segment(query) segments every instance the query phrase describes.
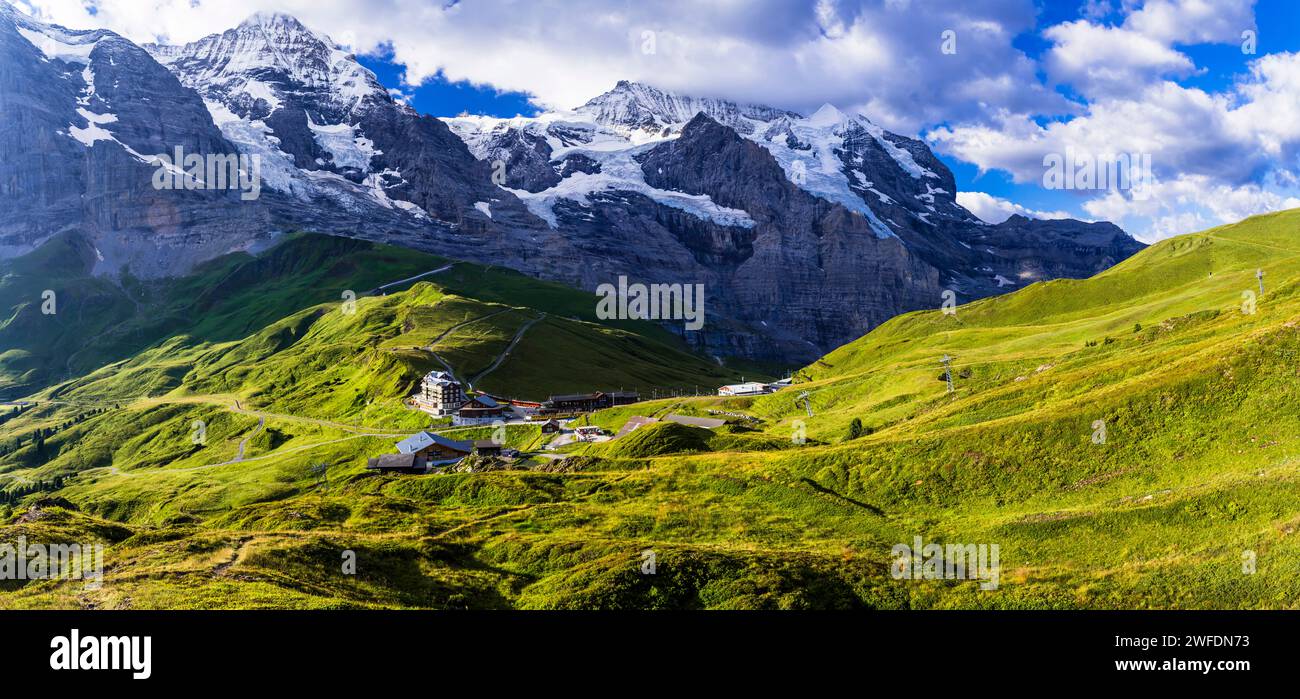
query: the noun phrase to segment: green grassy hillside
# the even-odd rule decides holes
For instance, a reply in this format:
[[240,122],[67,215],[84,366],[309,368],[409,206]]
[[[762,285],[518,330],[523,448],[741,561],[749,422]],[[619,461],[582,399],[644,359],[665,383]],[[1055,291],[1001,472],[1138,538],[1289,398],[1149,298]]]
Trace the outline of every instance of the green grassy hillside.
[[[540,380],[530,378],[529,391],[574,390],[640,385],[687,387],[695,380],[711,384],[733,373],[690,355],[684,344],[659,324],[635,321],[597,321],[592,294],[509,271],[453,261],[414,251],[351,239],[317,235],[295,235],[261,254],[233,254],[208,262],[184,278],[141,281],[127,277],[118,282],[87,274],[96,252],[74,236],[59,237],[28,256],[0,262],[0,298],[10,305],[0,323],[0,399],[15,399],[128,359],[140,366],[139,353],[163,349],[173,356],[181,347],[216,346],[305,329],[304,312],[321,306],[341,310],[346,297],[364,299],[369,295],[397,294],[423,282],[455,301],[446,309],[419,308],[406,312],[418,326],[402,341],[427,342],[444,328],[438,320],[458,312],[462,321],[504,310],[509,315],[470,326],[441,346],[456,369],[462,360],[470,378],[487,367],[526,320],[547,313],[545,333],[568,332],[565,340],[575,343],[574,361],[591,360],[601,352],[591,346],[622,341],[622,349],[607,352],[599,370],[577,376],[552,373]],[[511,371],[497,369],[483,389],[506,390]],[[45,291],[54,291],[55,314],[41,313]],[[388,285],[437,270],[442,271],[401,284]],[[620,354],[630,349],[640,355],[630,361]],[[474,343],[462,336],[476,333],[482,341]],[[527,360],[526,352],[517,352],[510,359]],[[185,357],[174,357],[173,365],[185,364]],[[656,370],[648,365],[684,368]]]
[[[354,314],[341,313],[338,302],[295,308],[236,339],[178,336],[34,397],[38,405],[0,425],[1,538],[105,542],[107,573],[99,591],[68,580],[9,584],[0,607],[834,608],[1069,607],[1111,608],[1300,607],[1300,501],[1300,233],[1300,212],[1291,210],[1163,242],[1092,279],[1047,282],[956,309],[906,314],[805,368],[794,388],[760,398],[675,398],[616,408],[583,420],[614,431],[631,416],[679,414],[725,416],[730,424],[713,431],[663,424],[641,428],[619,441],[564,447],[519,469],[427,476],[373,476],[363,465],[421,419],[394,402],[438,355],[464,373],[528,389],[548,371],[584,375],[618,385],[688,385],[706,370],[647,332],[594,325],[563,298],[530,306],[504,295],[521,277],[457,266],[445,282],[435,274],[404,292],[361,299]],[[1000,546],[999,589],[983,592],[975,581],[892,579],[889,549],[918,535],[928,542]],[[502,275],[493,296],[469,294],[473,274]],[[542,441],[532,427],[511,429],[510,444],[531,449]],[[956,391],[947,394],[939,358],[950,354]],[[508,358],[494,361],[524,325],[534,321]],[[193,442],[195,420],[207,426],[202,445]],[[355,556],[355,575],[341,566]]]

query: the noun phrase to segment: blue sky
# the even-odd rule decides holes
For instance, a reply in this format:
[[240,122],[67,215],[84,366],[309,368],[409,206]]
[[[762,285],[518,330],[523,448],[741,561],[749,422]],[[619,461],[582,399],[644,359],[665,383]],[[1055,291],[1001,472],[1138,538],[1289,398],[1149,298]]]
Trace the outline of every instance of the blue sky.
[[[1017,213],[1114,221],[1146,241],[1241,219],[1255,213],[1300,205],[1300,0],[735,0],[709,3],[696,0],[304,0],[19,0],[50,20],[73,27],[105,26],[138,41],[186,42],[234,26],[255,11],[285,11],[355,51],[383,82],[420,111],[442,117],[465,113],[505,116],[576,106],[627,78],[679,93],[754,102],[811,113],[824,103],[864,114],[889,130],[924,138],[957,175],[960,202],[990,222]],[[1141,197],[1125,189],[1062,190],[1045,188],[1045,161],[1069,152],[1090,155],[1131,154],[1151,159],[1153,178]],[[1243,31],[1257,32],[1256,52],[1243,52]],[[940,34],[952,31],[956,51],[941,51]]]
[[487,86],[476,86],[468,81],[451,82],[439,73],[414,86],[407,84],[404,78],[405,68],[392,60],[391,52],[381,49],[373,55],[357,56],[361,63],[374,72],[383,85],[400,93],[405,101],[420,112],[437,116],[453,116],[463,112],[473,114],[503,117],[512,117],[517,115],[532,116],[541,110],[530,101],[531,96],[525,93],[509,91],[500,91]]

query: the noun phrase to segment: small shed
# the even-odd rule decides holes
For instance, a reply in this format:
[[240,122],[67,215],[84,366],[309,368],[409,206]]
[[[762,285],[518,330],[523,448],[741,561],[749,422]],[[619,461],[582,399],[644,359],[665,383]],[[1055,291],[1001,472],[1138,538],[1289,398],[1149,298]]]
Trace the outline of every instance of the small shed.
[[594,440],[603,434],[603,430],[597,426],[582,426],[575,429],[578,439],[586,441]]

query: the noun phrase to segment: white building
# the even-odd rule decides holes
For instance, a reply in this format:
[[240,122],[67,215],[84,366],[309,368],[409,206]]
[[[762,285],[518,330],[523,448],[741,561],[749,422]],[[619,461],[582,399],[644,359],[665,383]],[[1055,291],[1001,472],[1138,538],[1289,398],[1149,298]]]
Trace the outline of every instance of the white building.
[[723,396],[736,396],[759,395],[769,392],[766,384],[755,382],[744,383],[724,386],[718,389],[718,395]]
[[468,401],[460,385],[449,372],[435,371],[425,376],[421,384],[420,390],[414,398],[419,408],[434,415],[445,416],[454,414]]

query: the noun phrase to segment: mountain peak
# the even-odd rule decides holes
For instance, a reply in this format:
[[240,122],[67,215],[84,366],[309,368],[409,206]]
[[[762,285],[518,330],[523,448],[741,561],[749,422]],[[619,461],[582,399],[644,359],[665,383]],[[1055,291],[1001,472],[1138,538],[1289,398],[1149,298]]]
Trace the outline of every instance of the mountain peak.
[[240,33],[255,32],[261,34],[268,44],[276,48],[300,50],[306,45],[318,44],[329,51],[338,48],[329,37],[312,30],[295,17],[286,13],[261,11],[252,14],[233,31]]
[[[159,61],[180,72],[186,84],[200,89],[209,99],[233,91],[235,101],[242,100],[237,93],[243,92],[254,98],[263,98],[273,111],[282,101],[285,91],[324,89],[331,101],[349,110],[354,109],[369,97],[387,98],[387,94],[374,75],[328,37],[309,28],[294,16],[276,12],[259,12],[250,16],[235,28],[177,47],[151,45],[146,47]],[[248,115],[250,105],[241,103],[231,107],[237,114]],[[312,110],[318,115],[335,110]]]
[[784,116],[799,118],[797,114],[762,105],[742,104],[718,98],[701,98],[677,94],[645,83],[620,79],[614,88],[590,100],[574,111],[591,116],[597,123],[627,133],[636,132],[653,137],[670,135],[679,131],[700,112],[721,123],[745,134],[753,133],[756,122],[766,122]]
[[273,43],[280,41],[286,37],[307,37],[334,49],[334,44],[328,37],[313,31],[295,17],[286,13],[276,12],[259,11],[251,15],[237,27],[236,31],[247,30],[260,31],[266,36],[267,40]]
[[809,125],[817,127],[829,126],[841,123],[845,120],[845,115],[836,107],[828,103],[822,105],[819,109],[808,118]]
[[250,15],[240,26],[256,25],[261,26],[280,23],[287,24],[295,24],[299,26],[303,26],[299,20],[295,17],[286,13],[274,11],[257,11]]

